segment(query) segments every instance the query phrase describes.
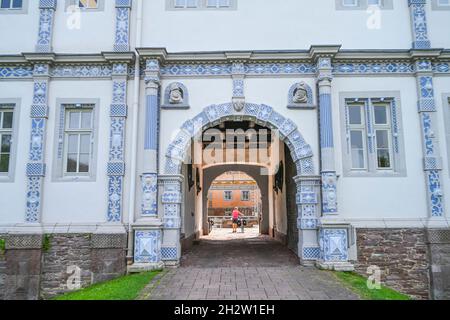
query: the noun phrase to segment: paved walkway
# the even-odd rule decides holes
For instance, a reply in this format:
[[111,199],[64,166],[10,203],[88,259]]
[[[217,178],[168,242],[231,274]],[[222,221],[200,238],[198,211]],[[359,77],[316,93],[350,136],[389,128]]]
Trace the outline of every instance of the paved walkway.
[[297,257],[288,249],[270,238],[258,236],[257,231],[247,231],[245,235],[239,234],[231,234],[229,230],[216,230],[210,237],[205,237],[202,241],[183,257],[180,268],[168,270],[152,281],[142,293],[140,298],[152,300],[298,300],[326,300],[333,299],[342,300],[357,299],[357,296],[342,286],[330,273],[300,266]]

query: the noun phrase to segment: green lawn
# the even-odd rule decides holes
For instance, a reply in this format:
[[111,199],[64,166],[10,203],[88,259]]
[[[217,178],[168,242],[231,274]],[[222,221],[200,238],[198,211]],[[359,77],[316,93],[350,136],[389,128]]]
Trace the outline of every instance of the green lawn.
[[150,281],[159,272],[146,272],[148,273],[135,274],[126,276],[110,281],[93,285],[93,286],[74,292],[69,293],[55,298],[55,300],[134,300]]
[[352,272],[336,272],[335,275],[343,284],[356,293],[362,298],[368,300],[413,300],[408,296],[398,292],[394,290],[383,286],[380,290],[370,290],[367,286],[367,278]]

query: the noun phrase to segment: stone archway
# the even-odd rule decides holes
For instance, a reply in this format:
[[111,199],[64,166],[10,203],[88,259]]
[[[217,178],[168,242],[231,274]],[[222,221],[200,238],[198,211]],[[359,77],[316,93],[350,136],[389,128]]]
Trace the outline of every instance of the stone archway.
[[[165,234],[162,244],[162,256],[164,261],[164,250],[172,253],[176,250],[180,259],[179,229],[181,225],[182,187],[182,165],[191,151],[192,140],[201,135],[203,131],[227,121],[252,121],[259,125],[278,131],[280,139],[288,147],[292,159],[295,164],[297,174],[294,178],[297,188],[297,194],[296,199],[298,215],[297,226],[300,232],[299,237],[298,255],[303,263],[316,261],[320,255],[320,249],[317,235],[319,211],[320,178],[315,171],[312,148],[304,139],[298,128],[293,122],[276,111],[268,105],[247,103],[241,111],[236,111],[232,103],[206,106],[196,117],[185,122],[181,127],[175,138],[168,147],[165,155],[166,159],[163,168],[164,174],[159,177],[159,185],[160,195],[159,204],[160,216],[164,217],[164,224]],[[165,260],[174,261],[173,254]],[[177,233],[171,232],[178,229]]]

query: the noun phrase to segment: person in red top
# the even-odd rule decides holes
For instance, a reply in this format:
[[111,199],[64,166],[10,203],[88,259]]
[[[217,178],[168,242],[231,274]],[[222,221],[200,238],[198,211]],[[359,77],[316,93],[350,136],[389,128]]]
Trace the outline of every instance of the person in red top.
[[233,233],[237,233],[238,221],[239,217],[243,215],[239,210],[238,207],[235,207],[232,213],[232,220]]

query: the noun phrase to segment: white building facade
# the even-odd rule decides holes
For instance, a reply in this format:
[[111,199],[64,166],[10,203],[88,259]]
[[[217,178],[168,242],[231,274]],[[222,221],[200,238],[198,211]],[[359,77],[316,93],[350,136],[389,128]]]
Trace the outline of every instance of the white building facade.
[[[67,266],[80,266],[84,285],[128,272],[178,265],[184,249],[207,230],[207,195],[213,179],[227,171],[243,171],[255,179],[262,190],[265,232],[283,242],[298,254],[301,263],[334,270],[355,269],[363,274],[370,265],[380,266],[386,283],[420,298],[448,298],[449,267],[445,263],[449,250],[450,164],[450,2],[441,0],[324,0],[320,1],[196,0],[39,0],[2,0],[0,11],[0,203],[0,238],[5,240],[4,255],[0,259],[5,299],[19,297],[34,299],[66,291]],[[209,129],[225,130],[236,126],[244,130],[263,127],[278,133],[269,163],[256,161],[191,162],[204,142],[196,139]],[[282,171],[263,176],[257,172],[276,167]],[[57,256],[66,257],[61,265]],[[21,263],[27,268],[13,268]]]

